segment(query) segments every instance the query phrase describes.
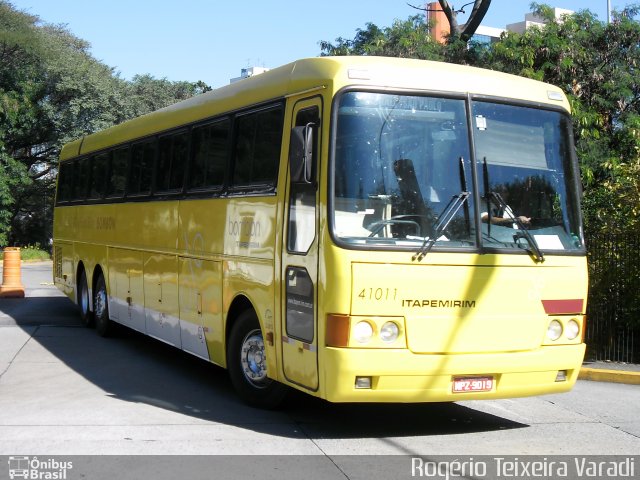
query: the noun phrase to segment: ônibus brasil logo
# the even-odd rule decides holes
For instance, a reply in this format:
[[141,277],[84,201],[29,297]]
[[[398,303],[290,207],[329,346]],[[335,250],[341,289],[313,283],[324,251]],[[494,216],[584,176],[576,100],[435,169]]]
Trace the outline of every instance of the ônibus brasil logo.
[[60,461],[49,458],[42,460],[37,457],[19,456],[10,456],[8,461],[9,467],[9,476],[10,480],[17,479],[48,480],[63,480],[67,479],[67,471],[73,468],[72,462],[68,461]]

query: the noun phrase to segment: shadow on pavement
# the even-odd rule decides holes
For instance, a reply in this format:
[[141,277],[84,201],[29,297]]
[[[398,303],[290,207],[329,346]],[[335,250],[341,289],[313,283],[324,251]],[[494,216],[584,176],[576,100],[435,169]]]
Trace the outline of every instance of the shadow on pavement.
[[[429,404],[331,404],[293,390],[281,410],[263,411],[244,405],[233,392],[226,371],[165,344],[123,327],[119,328],[114,338],[100,338],[95,331],[80,326],[77,310],[70,300],[53,292],[47,297],[31,297],[20,301],[0,300],[0,325],[10,325],[9,321],[34,333],[31,339],[61,362],[115,399],[150,405],[197,419],[233,425],[246,429],[283,436],[321,438],[361,438],[422,436],[492,431],[527,427],[529,426],[453,403]],[[294,428],[279,428],[284,423]]]

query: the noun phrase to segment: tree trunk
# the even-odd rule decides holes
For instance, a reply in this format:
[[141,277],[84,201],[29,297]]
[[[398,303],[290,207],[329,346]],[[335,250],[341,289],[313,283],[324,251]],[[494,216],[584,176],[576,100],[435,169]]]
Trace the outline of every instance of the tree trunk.
[[454,10],[447,0],[439,0],[439,3],[450,24],[451,37],[453,38],[458,37],[465,42],[468,42],[471,37],[473,36],[487,12],[491,2],[491,0],[475,0],[473,8],[468,20],[464,25],[458,25],[457,18],[457,14],[459,11]]

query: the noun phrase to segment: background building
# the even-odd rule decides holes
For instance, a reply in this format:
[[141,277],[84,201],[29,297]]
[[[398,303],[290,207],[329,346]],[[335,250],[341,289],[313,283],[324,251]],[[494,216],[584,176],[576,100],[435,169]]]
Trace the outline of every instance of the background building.
[[265,72],[269,70],[269,68],[261,67],[257,67],[253,66],[255,67],[250,67],[242,68],[240,77],[231,78],[229,83],[234,83],[243,79],[251,77]]
[[[508,24],[506,30],[521,34],[525,32],[527,28],[536,27],[542,27],[546,23],[544,19],[532,13],[527,13],[523,22]],[[573,14],[574,12],[570,10],[559,8],[553,8],[554,15],[556,20],[561,21],[564,16]]]
[[430,31],[432,39],[440,43],[445,43],[447,37],[450,33],[450,26],[446,16],[438,1],[429,3],[425,4],[426,14],[426,20],[430,26]]

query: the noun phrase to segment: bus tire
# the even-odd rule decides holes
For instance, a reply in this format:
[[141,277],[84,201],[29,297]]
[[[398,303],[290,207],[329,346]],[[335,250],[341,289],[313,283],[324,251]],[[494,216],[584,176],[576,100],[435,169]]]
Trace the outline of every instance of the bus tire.
[[80,308],[80,317],[82,325],[86,327],[94,327],[94,319],[93,314],[90,309],[90,302],[87,278],[84,268],[82,268],[79,275],[78,284],[78,304]]
[[262,408],[272,409],[281,404],[287,392],[287,386],[267,377],[265,350],[263,336],[256,314],[253,310],[246,310],[236,319],[230,334],[227,351],[227,366],[231,381],[237,393],[243,401],[250,405]]
[[109,336],[113,329],[113,323],[109,318],[107,289],[103,275],[100,272],[94,291],[94,316],[96,329],[99,335],[105,337]]

